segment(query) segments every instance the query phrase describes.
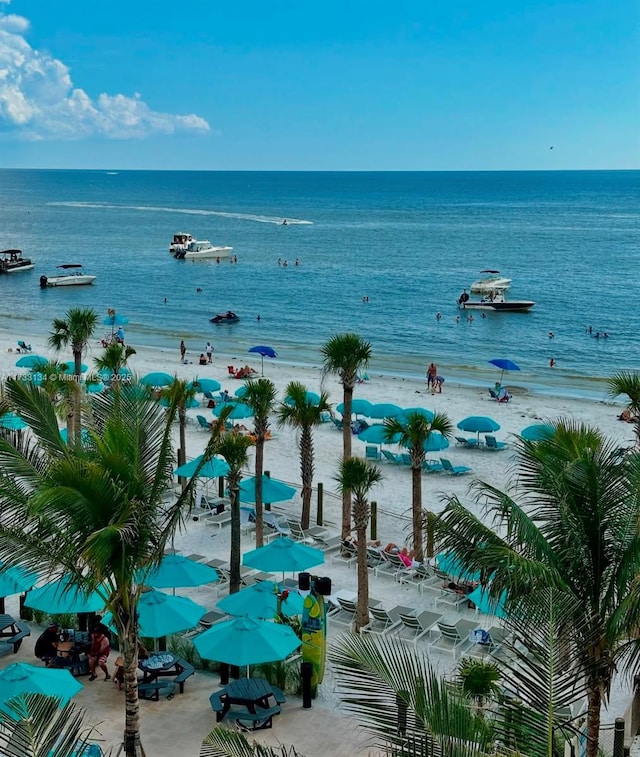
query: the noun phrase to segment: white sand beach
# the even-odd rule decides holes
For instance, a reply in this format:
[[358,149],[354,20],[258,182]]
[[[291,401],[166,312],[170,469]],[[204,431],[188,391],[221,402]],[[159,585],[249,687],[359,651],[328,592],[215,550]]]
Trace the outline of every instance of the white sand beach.
[[[524,426],[564,417],[596,426],[623,447],[633,443],[633,427],[616,419],[624,402],[612,403],[536,394],[518,389],[509,403],[493,402],[486,388],[469,388],[447,380],[441,394],[428,394],[424,380],[396,379],[376,374],[375,359],[367,372],[371,380],[356,387],[355,396],[378,402],[391,402],[403,407],[420,406],[446,413],[454,424],[469,415],[489,415],[501,424],[495,438],[508,444]],[[296,743],[301,753],[311,757],[327,754],[368,754],[366,738],[340,710],[329,673],[311,712],[300,711],[300,702],[291,703],[291,711],[276,720],[273,730],[259,733],[259,738],[270,743]],[[178,747],[183,755],[197,755],[202,739],[215,722],[206,697],[217,685],[217,677],[198,673],[196,685],[187,684],[184,695],[178,695],[173,702],[141,703],[143,741],[153,740],[153,755],[173,755]],[[469,466],[473,472],[468,476],[453,477],[442,473],[423,475],[423,506],[437,512],[442,508],[442,495],[454,493],[471,505],[467,492],[470,479],[477,478],[501,487],[507,486],[513,472],[509,448],[493,452],[459,447],[454,441],[442,455],[455,465]],[[243,383],[228,376],[227,366],[249,363],[260,372],[259,356],[214,354],[212,365],[198,366],[199,349],[188,350],[189,365],[181,364],[178,342],[173,350],[140,349],[128,364],[137,376],[159,369],[185,378],[212,377],[232,394]],[[411,500],[411,478],[409,469],[381,463],[384,479],[371,493],[378,506],[378,539],[402,544],[408,539],[408,516]],[[334,425],[326,422],[315,431],[315,483],[323,482],[325,521],[336,528],[340,520],[340,501],[335,492],[335,477],[343,439]],[[122,730],[122,697],[105,684],[83,682],[86,686],[76,700],[100,721],[105,745],[118,744]],[[334,406],[342,401],[342,389],[334,376],[322,376],[320,356],[315,367],[282,364],[277,360],[264,360],[264,372],[275,384],[282,399],[288,381],[300,380],[312,391],[326,390]],[[300,488],[299,458],[296,433],[273,422],[274,438],[265,445],[265,467],[273,476]],[[218,530],[202,521],[187,520],[174,546],[185,555],[194,554],[229,559],[229,527]],[[395,583],[391,577],[371,577],[369,592],[385,606],[408,605],[419,609],[433,609],[436,595]],[[356,592],[355,571],[334,563],[329,556],[319,572],[332,578],[334,591]],[[211,411],[204,407],[191,410],[187,441],[187,457],[193,458],[204,450],[208,438],[195,421],[196,413],[211,419]],[[19,356],[14,335],[0,333],[0,371],[4,377],[24,372],[14,366]],[[194,590],[179,591],[211,609],[216,605],[217,591],[209,586]],[[626,706],[622,687],[612,701],[611,718],[620,714]],[[452,668],[451,655],[434,654],[433,662],[444,671]],[[281,507],[294,518],[299,515],[300,497],[288,502]],[[30,341],[34,353],[55,357],[42,341]],[[84,359],[89,366],[101,350],[97,339]],[[162,714],[169,713],[175,726],[175,743]],[[253,548],[253,533],[243,534],[243,549]],[[354,437],[353,453],[364,455],[365,445]],[[320,744],[317,733],[335,729],[335,733]],[[32,662],[28,644],[18,656]],[[14,661],[13,655],[0,659],[0,668]],[[331,729],[327,728],[326,709],[331,709]],[[15,611],[14,598],[8,601],[8,611]],[[90,696],[92,688],[100,691],[98,698]],[[246,475],[252,475],[253,455]],[[335,626],[330,634],[345,630]],[[461,611],[474,618],[471,610]],[[251,418],[242,423],[251,426]]]

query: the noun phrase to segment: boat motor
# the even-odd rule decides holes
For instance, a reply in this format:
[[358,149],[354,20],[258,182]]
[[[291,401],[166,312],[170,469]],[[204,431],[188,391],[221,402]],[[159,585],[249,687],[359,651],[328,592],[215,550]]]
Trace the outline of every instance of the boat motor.
[[47,276],[43,275],[41,275],[39,281],[41,289],[42,288],[46,288],[47,286],[48,280]]

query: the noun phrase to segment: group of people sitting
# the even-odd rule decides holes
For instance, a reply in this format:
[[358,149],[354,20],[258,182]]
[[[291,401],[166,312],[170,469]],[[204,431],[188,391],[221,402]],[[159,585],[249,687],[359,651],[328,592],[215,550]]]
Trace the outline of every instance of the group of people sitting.
[[[365,545],[378,551],[384,556],[393,554],[399,557],[406,567],[413,568],[418,567],[421,563],[414,559],[415,550],[408,550],[407,547],[399,547],[396,543],[390,542],[383,548],[380,540],[368,540]],[[345,546],[357,546],[357,540],[355,536],[351,535],[342,541]]]
[[231,375],[237,379],[245,379],[250,378],[258,372],[255,369],[251,368],[248,364],[243,367],[236,369],[232,366],[228,366],[229,375]]
[[496,382],[494,389],[489,389],[489,392],[492,398],[499,402],[507,402],[511,399],[511,395],[508,392],[506,388],[502,386],[500,382]]
[[634,416],[630,408],[625,408],[620,415],[617,416],[618,420],[629,423],[640,423],[640,417]]

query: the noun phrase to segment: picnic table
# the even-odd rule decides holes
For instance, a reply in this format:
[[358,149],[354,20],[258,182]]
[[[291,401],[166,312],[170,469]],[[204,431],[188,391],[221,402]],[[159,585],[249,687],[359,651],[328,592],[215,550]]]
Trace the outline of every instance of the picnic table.
[[[285,702],[286,698],[281,691],[262,678],[240,678],[232,681],[210,697],[211,706],[216,712],[216,719],[219,723],[230,712],[239,724],[250,723],[254,729],[271,727],[272,716],[280,713],[280,704]],[[239,706],[243,709],[232,709],[233,705]],[[274,704],[269,703],[271,699],[275,700]]]
[[7,614],[2,614],[0,617],[0,638],[5,638],[15,636],[20,630],[15,619],[11,616]]
[[195,668],[188,662],[169,653],[153,654],[144,660],[140,660],[138,665],[143,673],[143,679],[138,688],[140,697],[158,701],[161,692],[166,693],[171,697],[177,684],[180,692],[184,693],[184,686],[186,679],[195,673]]
[[3,614],[0,617],[0,656],[7,654],[11,652],[16,653],[21,645],[23,638],[30,635],[30,629],[28,625],[15,619],[11,615]]

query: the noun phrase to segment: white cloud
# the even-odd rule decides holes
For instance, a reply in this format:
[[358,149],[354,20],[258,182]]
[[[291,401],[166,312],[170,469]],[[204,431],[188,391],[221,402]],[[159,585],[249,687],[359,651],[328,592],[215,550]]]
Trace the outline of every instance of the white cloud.
[[[143,138],[155,134],[173,134],[179,132],[205,133],[211,130],[207,121],[195,114],[175,115],[151,110],[138,93],[131,97],[121,94],[111,95],[103,93],[94,102],[83,89],[74,88],[67,65],[46,53],[33,50],[24,37],[29,28],[28,19],[12,14],[4,14],[0,13],[0,124],[5,130],[13,128],[26,138],[35,140],[52,139],[79,139],[90,136],[101,136],[113,139]],[[0,0],[0,5],[8,5],[11,0]]]

